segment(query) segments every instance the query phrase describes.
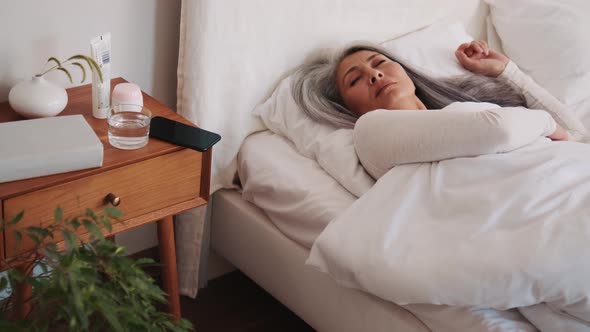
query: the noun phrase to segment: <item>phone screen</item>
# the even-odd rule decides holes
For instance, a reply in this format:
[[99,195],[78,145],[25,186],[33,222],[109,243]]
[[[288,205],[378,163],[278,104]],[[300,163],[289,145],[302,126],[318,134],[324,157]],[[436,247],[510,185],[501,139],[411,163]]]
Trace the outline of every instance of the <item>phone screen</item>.
[[149,136],[156,138],[172,143],[193,149],[203,152],[207,151],[212,146],[220,140],[221,136],[215,133],[191,126],[159,116],[158,116],[151,119]]

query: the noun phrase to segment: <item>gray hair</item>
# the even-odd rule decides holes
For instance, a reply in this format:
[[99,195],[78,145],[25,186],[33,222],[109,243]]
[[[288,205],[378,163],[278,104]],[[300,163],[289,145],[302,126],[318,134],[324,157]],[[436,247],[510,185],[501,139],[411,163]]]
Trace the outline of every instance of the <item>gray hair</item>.
[[313,120],[339,128],[352,128],[358,118],[356,114],[347,108],[339,92],[336,80],[336,71],[339,63],[348,56],[359,51],[365,50],[377,52],[400,64],[415,85],[416,95],[428,109],[441,109],[454,102],[490,102],[503,107],[526,106],[525,97],[506,82],[500,79],[487,77],[482,75],[471,75],[456,77],[444,80],[438,80],[424,75],[397,60],[385,49],[378,46],[366,44],[357,44],[344,49],[336,55],[323,55],[299,67],[295,75],[295,79],[292,85],[292,93],[297,104]]

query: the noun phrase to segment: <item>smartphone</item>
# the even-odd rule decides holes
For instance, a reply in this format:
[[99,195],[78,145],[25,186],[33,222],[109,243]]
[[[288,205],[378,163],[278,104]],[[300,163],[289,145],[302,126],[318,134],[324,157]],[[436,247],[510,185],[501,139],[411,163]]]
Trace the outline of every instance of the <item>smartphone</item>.
[[149,136],[168,142],[203,152],[205,152],[220,140],[221,136],[218,134],[194,127],[166,118],[159,116],[157,116],[151,119],[150,126]]

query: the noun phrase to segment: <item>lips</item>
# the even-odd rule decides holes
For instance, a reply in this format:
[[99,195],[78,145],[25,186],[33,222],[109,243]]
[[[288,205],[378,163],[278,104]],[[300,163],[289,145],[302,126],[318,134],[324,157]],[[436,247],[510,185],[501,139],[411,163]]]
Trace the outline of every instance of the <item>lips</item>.
[[380,87],[379,87],[375,96],[375,97],[379,97],[382,92],[387,88],[392,85],[396,83],[394,82],[389,82],[384,84]]

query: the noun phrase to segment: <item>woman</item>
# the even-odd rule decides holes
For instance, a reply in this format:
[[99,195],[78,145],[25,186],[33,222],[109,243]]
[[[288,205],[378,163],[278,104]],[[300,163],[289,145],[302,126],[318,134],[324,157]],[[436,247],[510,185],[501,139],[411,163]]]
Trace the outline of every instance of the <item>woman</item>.
[[293,86],[293,94],[297,103],[312,119],[338,127],[354,128],[355,148],[363,165],[373,177],[378,178],[393,166],[407,163],[436,161],[445,159],[511,151],[528,144],[544,136],[556,141],[568,140],[571,134],[577,141],[586,134],[585,128],[573,114],[567,112],[565,106],[518,69],[507,57],[490,49],[483,40],[459,45],[454,55],[467,70],[479,75],[439,81],[429,78],[402,64],[385,50],[375,46],[359,45],[348,47],[333,59],[321,59],[302,67]]

